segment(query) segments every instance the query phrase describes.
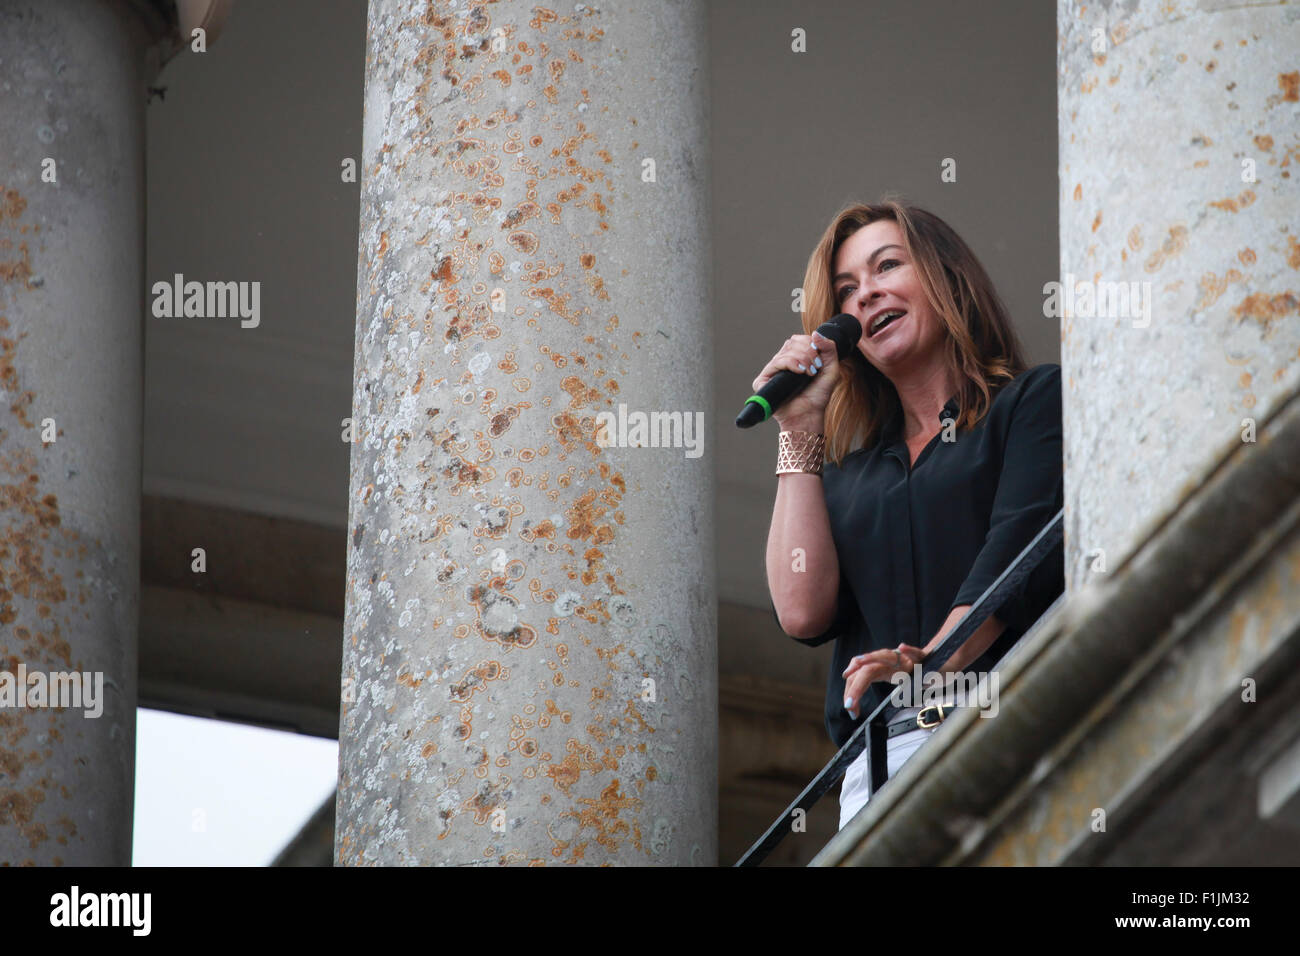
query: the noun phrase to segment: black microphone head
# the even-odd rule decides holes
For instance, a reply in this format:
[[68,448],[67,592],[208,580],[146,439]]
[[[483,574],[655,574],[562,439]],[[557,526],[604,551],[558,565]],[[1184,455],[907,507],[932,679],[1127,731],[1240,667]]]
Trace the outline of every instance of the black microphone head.
[[741,428],[749,428],[766,420],[768,413],[757,401],[747,401],[736,419],[736,425]]
[[856,347],[862,335],[863,330],[860,322],[852,315],[845,313],[841,313],[819,326],[816,331],[826,338],[835,342],[837,349],[837,359],[843,359]]

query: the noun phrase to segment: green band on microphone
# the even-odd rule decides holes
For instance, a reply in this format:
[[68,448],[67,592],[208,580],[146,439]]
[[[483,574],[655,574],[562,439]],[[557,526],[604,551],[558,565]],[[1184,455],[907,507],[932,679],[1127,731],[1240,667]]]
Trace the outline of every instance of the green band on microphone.
[[768,420],[772,413],[771,405],[762,397],[758,395],[751,395],[746,401],[747,403],[755,403],[761,405],[764,410],[764,414],[763,421]]

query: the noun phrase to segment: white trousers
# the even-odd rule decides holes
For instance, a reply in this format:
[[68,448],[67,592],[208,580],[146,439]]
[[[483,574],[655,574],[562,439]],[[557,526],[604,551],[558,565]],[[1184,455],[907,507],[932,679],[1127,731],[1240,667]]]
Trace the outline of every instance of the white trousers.
[[[839,829],[843,828],[869,800],[868,745],[847,769],[841,786]],[[918,728],[887,740],[887,774],[891,779],[906,761],[921,747],[933,732],[934,728],[926,729]],[[896,719],[916,715],[921,708],[908,708],[898,712]]]

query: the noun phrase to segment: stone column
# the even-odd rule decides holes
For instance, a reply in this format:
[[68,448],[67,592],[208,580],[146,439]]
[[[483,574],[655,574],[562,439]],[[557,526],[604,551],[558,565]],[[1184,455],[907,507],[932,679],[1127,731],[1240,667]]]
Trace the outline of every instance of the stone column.
[[1230,0],[1134,0],[1124,3],[1058,0],[1062,282],[1076,285],[1075,312],[1062,319],[1068,582],[1072,589],[1098,573],[1114,571],[1227,452],[1253,440],[1255,428],[1295,384],[1300,343],[1300,71],[1300,4]]
[[338,864],[716,864],[716,682],[711,449],[701,423],[712,422],[706,20],[703,2],[615,2],[550,9],[522,1],[480,6],[413,0],[371,0],[367,38],[354,407],[336,858]]
[[[64,0],[0,1],[0,262],[0,383],[4,390],[0,424],[0,864],[130,865],[132,844],[140,523],[144,234],[144,109],[157,58],[147,56],[151,36],[138,12],[126,3]],[[76,687],[71,679],[38,688],[59,673],[85,675],[81,705],[55,709],[55,686]]]

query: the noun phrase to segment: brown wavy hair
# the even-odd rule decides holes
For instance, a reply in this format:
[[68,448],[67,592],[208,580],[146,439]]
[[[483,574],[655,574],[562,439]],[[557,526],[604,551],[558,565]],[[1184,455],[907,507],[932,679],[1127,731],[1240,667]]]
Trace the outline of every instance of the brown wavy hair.
[[[902,234],[903,244],[929,302],[946,329],[945,362],[960,382],[957,429],[972,427],[988,412],[995,391],[1027,369],[1018,337],[994,285],[973,252],[948,224],[928,211],[896,198],[884,198],[877,204],[853,203],[836,213],[811,254],[805,273],[802,324],[806,335],[839,312],[833,299],[832,274],[835,255],[844,241],[862,227],[882,219],[896,222]],[[836,465],[857,447],[874,447],[885,425],[902,407],[893,383],[856,348],[842,362],[844,367],[826,407],[827,459]]]

